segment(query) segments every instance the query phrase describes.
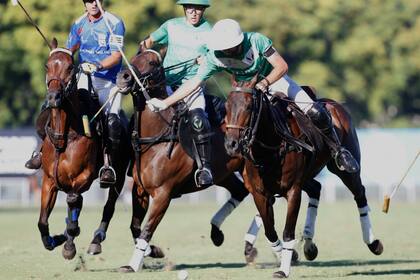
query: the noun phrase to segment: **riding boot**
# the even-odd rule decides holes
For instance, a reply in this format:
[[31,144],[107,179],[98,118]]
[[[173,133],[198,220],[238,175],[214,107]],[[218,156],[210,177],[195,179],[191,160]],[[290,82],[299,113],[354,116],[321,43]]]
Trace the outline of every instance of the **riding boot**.
[[119,149],[120,139],[122,128],[121,122],[117,114],[111,113],[108,117],[108,135],[107,148],[105,152],[105,165],[101,168],[100,173],[100,186],[103,188],[107,188],[111,185],[115,184],[116,180],[116,174],[114,168],[118,160],[118,155]]
[[25,167],[29,169],[33,169],[36,170],[40,168],[42,163],[42,148],[39,152],[35,151],[33,151],[31,158],[25,163]]
[[342,146],[334,128],[332,123],[332,119],[329,113],[326,109],[323,104],[319,102],[315,102],[307,112],[307,114],[314,124],[320,129],[322,133],[330,139],[334,144],[329,146],[333,157],[337,166],[341,171],[345,171],[349,173],[354,173],[359,171],[359,165],[352,155],[347,149]]
[[194,109],[189,112],[190,121],[192,126],[194,142],[196,146],[199,158],[197,163],[198,169],[195,174],[196,184],[201,187],[207,187],[213,185],[213,177],[211,169],[211,126],[208,120],[205,112],[201,109]]
[[[41,108],[41,112],[36,121],[36,128],[37,133],[43,142],[44,138],[45,140],[46,135],[45,130],[45,126],[48,120],[49,114],[45,111],[48,107],[48,102],[46,101],[42,104]],[[29,169],[37,170],[37,169],[41,168],[42,160],[42,147],[39,152],[37,151],[33,151],[33,152],[30,159],[25,163],[25,167]]]

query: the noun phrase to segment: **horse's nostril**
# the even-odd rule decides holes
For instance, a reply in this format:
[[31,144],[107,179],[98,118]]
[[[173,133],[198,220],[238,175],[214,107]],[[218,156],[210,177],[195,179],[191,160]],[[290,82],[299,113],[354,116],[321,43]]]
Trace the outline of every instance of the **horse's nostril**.
[[234,149],[238,148],[237,147],[237,142],[233,140],[231,143],[231,147]]
[[123,75],[123,78],[126,80],[128,80],[130,76],[127,72],[126,74]]

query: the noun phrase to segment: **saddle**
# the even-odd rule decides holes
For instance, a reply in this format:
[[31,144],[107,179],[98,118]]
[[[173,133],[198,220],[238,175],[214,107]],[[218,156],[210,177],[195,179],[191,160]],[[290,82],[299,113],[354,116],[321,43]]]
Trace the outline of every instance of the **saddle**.
[[[277,133],[283,136],[286,142],[290,144],[299,150],[304,149],[314,153],[321,147],[323,142],[322,137],[310,119],[303,113],[299,107],[282,92],[274,93],[270,101],[271,106],[269,108],[275,128]],[[296,137],[292,133],[287,120],[289,118],[294,118],[302,134]],[[316,100],[316,96],[314,90],[308,86],[302,86],[302,89],[309,94],[312,98]]]

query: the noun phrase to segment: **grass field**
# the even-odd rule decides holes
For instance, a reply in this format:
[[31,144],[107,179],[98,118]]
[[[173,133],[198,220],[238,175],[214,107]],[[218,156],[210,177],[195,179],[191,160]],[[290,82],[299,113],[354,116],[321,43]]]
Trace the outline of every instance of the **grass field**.
[[[80,220],[81,234],[76,241],[78,251],[74,261],[65,261],[61,255],[61,247],[51,252],[44,250],[37,227],[38,209],[10,209],[0,208],[0,279],[173,279],[177,279],[178,270],[187,270],[189,274],[188,279],[272,279],[272,273],[278,269],[274,258],[261,230],[256,246],[259,251],[256,267],[248,267],[244,266],[243,248],[243,237],[256,210],[252,202],[248,201],[242,205],[227,219],[222,227],[225,234],[225,243],[219,248],[213,247],[209,235],[209,220],[218,208],[217,204],[191,205],[175,203],[171,206],[153,238],[152,243],[161,246],[166,254],[166,258],[159,260],[146,259],[143,271],[133,274],[121,274],[117,271],[119,266],[127,264],[133,251],[133,245],[129,228],[131,209],[119,206],[109,229],[107,239],[103,244],[103,253],[95,257],[85,254],[94,231],[99,223],[101,212],[100,207],[83,209]],[[420,204],[404,204],[392,203],[389,215],[385,215],[380,210],[380,204],[371,204],[371,217],[375,233],[384,243],[384,252],[380,257],[372,255],[362,241],[356,206],[351,201],[332,204],[321,203],[319,210],[316,236],[315,240],[319,249],[318,258],[313,262],[304,261],[301,242],[297,245],[301,258],[300,265],[293,267],[290,279],[420,279]],[[64,209],[55,209],[50,219],[51,233],[55,234],[64,231]],[[285,203],[282,201],[276,205],[277,229],[281,237]],[[300,213],[297,237],[301,236],[306,208],[305,204]]]

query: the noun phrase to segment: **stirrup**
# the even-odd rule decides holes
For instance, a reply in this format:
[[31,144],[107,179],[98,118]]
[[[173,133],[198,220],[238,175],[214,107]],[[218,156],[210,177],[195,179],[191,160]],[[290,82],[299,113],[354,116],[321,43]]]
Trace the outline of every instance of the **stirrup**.
[[[214,184],[213,181],[213,177],[211,172],[209,168],[204,167],[201,169],[197,169],[195,172],[194,177],[195,183],[198,189],[199,188],[206,187],[210,186]],[[204,185],[199,184],[199,175],[204,172],[207,172],[211,178],[213,183]]]
[[[98,176],[99,175],[100,184],[109,184],[107,185],[115,184],[116,182],[116,173],[113,167],[111,166],[104,166],[100,168],[99,172]],[[111,170],[112,173],[114,177],[114,180],[111,182],[105,181],[101,181],[101,175],[104,170]]]

